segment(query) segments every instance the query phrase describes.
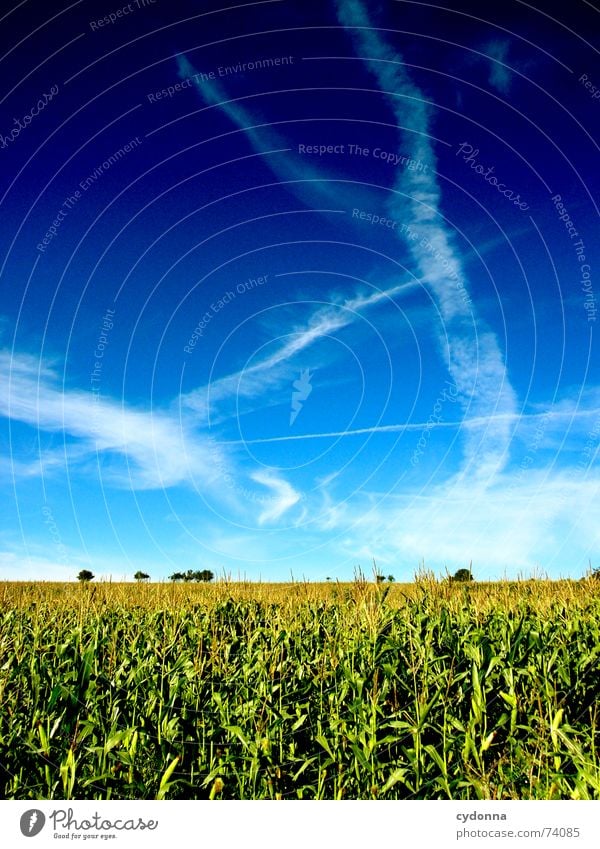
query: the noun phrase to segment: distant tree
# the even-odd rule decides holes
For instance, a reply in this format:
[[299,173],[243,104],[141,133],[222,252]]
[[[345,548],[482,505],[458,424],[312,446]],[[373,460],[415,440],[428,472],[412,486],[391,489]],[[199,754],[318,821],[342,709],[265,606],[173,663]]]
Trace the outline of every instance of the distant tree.
[[149,580],[150,576],[150,575],[139,570],[134,574],[134,579],[138,582],[145,581]]
[[389,582],[395,582],[395,578],[394,575],[391,574],[387,576],[388,583]]
[[206,569],[196,573],[196,577],[195,580],[202,582],[210,582],[214,579],[214,575],[212,571]]
[[175,581],[194,582],[211,582],[214,578],[213,572],[209,570],[194,570],[190,569],[183,573],[177,572],[170,576],[170,580]]
[[379,584],[382,583],[385,579],[384,575],[377,573],[375,577],[376,577],[376,581],[378,585]]
[[468,582],[474,579],[472,573],[470,569],[462,568],[457,570],[452,578],[453,581],[458,582]]
[[83,569],[78,573],[77,578],[80,582],[88,582],[92,581],[95,577],[93,573],[87,569]]

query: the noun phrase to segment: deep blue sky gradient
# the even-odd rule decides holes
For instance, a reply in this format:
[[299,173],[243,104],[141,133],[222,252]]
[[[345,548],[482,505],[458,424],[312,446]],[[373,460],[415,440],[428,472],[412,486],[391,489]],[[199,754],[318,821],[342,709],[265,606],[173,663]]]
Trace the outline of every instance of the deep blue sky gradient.
[[[99,576],[130,577],[139,567],[161,580],[175,570],[200,567],[249,579],[350,578],[358,565],[408,580],[421,563],[439,573],[470,564],[479,578],[540,574],[579,576],[599,559],[600,370],[595,336],[598,292],[598,132],[600,112],[599,13],[588,3],[504,4],[491,10],[467,1],[444,6],[409,2],[267,2],[230,7],[195,2],[36,4],[30,0],[5,13],[1,23],[0,186],[0,381],[0,578],[72,579],[85,566]],[[10,133],[54,85],[57,93],[16,135]],[[224,75],[218,69],[272,59],[285,62]],[[487,171],[526,205],[521,209],[484,177]]]

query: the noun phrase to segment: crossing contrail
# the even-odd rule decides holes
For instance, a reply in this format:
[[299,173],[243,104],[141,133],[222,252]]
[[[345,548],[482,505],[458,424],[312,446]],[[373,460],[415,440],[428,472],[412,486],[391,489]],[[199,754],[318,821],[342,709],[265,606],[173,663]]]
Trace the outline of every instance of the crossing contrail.
[[502,413],[490,416],[483,416],[457,421],[416,422],[400,424],[380,425],[355,429],[305,434],[294,434],[248,439],[226,440],[215,440],[216,444],[229,445],[247,445],[278,442],[328,438],[337,438],[370,434],[386,433],[417,432],[426,429],[479,428],[491,425],[500,421],[511,422],[531,421],[549,416],[554,419],[576,419],[600,414],[600,408],[580,411],[563,411],[531,413]]

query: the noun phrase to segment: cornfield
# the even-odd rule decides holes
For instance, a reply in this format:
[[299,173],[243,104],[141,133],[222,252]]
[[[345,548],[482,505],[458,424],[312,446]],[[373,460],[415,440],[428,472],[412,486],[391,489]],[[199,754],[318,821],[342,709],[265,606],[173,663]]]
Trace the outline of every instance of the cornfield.
[[411,585],[377,586],[360,579],[350,584],[253,585],[223,581],[208,586],[100,584],[0,584],[0,793],[10,799],[600,799],[600,759],[597,740],[600,673],[600,581],[528,582],[457,585],[424,576]]

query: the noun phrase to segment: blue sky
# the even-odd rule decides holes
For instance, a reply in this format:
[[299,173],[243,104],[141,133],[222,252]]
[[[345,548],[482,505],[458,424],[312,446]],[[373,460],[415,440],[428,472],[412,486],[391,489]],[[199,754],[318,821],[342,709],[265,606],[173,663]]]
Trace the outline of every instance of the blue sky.
[[490,12],[469,1],[449,9],[403,2],[253,3],[220,10],[217,3],[139,1],[108,9],[104,3],[22,5],[5,13],[2,38],[0,300],[0,579],[73,579],[81,567],[118,580],[141,568],[157,580],[189,567],[263,580],[351,578],[357,566],[409,580],[421,563],[439,573],[470,564],[481,579],[537,574],[578,577],[600,559],[599,509],[600,377],[596,324],[598,297],[598,126],[599,122],[598,21],[588,4],[529,6],[514,2]]

